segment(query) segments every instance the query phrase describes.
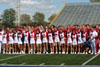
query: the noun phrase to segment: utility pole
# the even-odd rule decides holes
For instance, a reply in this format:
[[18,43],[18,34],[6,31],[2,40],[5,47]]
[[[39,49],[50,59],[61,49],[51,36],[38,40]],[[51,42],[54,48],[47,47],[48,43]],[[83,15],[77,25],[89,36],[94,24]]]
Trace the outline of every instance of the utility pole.
[[16,13],[17,25],[20,26],[20,0],[17,0],[17,3],[16,10],[17,8]]

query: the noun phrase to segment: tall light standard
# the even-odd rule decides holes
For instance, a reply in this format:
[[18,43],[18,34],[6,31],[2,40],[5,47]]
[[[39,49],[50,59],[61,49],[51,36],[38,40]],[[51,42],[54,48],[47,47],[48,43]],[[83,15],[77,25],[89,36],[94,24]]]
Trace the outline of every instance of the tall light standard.
[[20,26],[20,0],[17,0],[17,5],[16,9],[17,7],[16,13],[17,25]]

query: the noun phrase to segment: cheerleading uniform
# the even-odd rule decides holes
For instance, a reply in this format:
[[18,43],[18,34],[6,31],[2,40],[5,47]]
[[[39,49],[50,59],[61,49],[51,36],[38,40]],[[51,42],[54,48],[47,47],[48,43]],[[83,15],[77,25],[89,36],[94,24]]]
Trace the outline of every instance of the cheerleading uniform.
[[59,36],[59,32],[57,30],[55,33],[54,31],[55,38],[55,42],[60,42]]
[[29,33],[27,32],[25,32],[24,35],[24,43],[27,44],[28,44]]
[[70,43],[72,43],[72,37],[71,39],[72,36],[70,31],[68,34],[67,32],[67,41],[68,45]]
[[43,43],[47,43],[48,42],[47,37],[47,33],[46,32],[42,32],[43,40],[42,38]]
[[18,33],[15,33],[14,36],[14,43],[17,44],[18,42]]
[[22,44],[22,34],[20,32],[18,35],[18,44]]
[[3,38],[2,42],[3,44],[7,44],[7,34],[5,33],[3,34]]
[[60,36],[61,42],[60,40],[61,44],[65,44],[64,33],[63,31],[61,34],[60,32]]
[[77,36],[78,35],[74,34],[72,36],[73,41],[72,39],[72,45],[77,45]]
[[49,43],[53,43],[54,42],[53,39],[53,34],[52,33],[48,33],[48,37]]
[[30,34],[30,44],[35,44],[35,34],[36,33],[32,32]]
[[41,38],[41,34],[39,33],[40,34],[36,34],[36,44],[42,44]]
[[10,33],[8,34],[9,38],[8,44],[13,44],[14,42],[13,37],[13,33]]
[[77,34],[78,40],[78,44],[82,44],[83,43],[82,36],[81,32],[78,32]]

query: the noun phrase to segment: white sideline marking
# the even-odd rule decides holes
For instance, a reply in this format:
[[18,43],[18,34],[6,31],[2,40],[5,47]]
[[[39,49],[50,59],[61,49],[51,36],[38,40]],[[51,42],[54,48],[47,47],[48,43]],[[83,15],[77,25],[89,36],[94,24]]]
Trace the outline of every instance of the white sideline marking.
[[65,63],[63,63],[59,66],[64,66]]
[[26,54],[24,55],[20,55],[16,56],[3,59],[0,60],[1,61],[3,61],[15,58],[23,56],[27,55]]
[[3,63],[1,64],[0,65],[6,65],[8,63]]
[[42,66],[46,63],[41,63],[40,66]]
[[97,54],[91,58],[82,64],[83,67],[85,65],[97,57],[99,54]]
[[27,63],[21,63],[23,64],[19,64],[21,65],[25,65]]

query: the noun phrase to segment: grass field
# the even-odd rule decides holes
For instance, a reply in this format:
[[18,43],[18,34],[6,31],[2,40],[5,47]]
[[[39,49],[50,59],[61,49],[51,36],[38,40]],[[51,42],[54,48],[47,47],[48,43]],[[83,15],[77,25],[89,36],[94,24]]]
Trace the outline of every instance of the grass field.
[[[29,54],[21,55],[12,55],[0,54],[0,62],[1,66],[2,64],[17,65],[41,65],[39,64],[48,65],[81,65],[86,61],[95,55],[76,55],[72,54],[74,55],[68,54],[69,55],[56,54],[52,55],[48,54],[48,55],[43,54],[39,55],[35,54],[27,55]],[[97,62],[100,62],[100,55],[93,60],[86,65],[100,65],[100,63]],[[5,60],[2,60],[3,59]]]

